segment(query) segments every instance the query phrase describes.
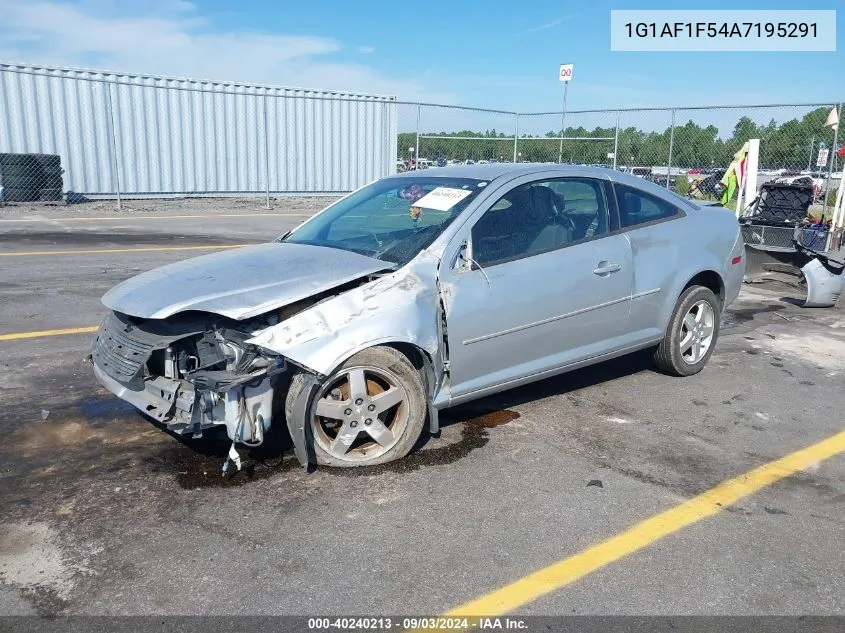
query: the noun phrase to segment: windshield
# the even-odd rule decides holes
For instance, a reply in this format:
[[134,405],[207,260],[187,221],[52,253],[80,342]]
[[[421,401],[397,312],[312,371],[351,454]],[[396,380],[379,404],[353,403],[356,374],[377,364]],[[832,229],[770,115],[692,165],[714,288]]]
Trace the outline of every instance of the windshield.
[[283,239],[287,242],[323,246],[352,251],[402,266],[431,244],[483,189],[487,182],[473,179],[421,176],[417,178],[385,178],[365,187],[333,205]]

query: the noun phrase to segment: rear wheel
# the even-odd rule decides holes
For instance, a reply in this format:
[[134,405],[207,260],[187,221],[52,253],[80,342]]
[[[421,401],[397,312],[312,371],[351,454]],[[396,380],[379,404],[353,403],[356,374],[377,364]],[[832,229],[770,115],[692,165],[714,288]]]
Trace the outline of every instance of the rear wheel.
[[[426,417],[426,400],[424,387],[419,372],[403,354],[390,347],[375,347],[360,352],[352,357],[321,385],[312,408],[314,415],[310,422],[314,440],[314,449],[318,464],[345,467],[382,464],[405,456],[420,436]],[[286,400],[286,413],[289,427],[293,426],[291,419],[294,404],[305,382],[294,376]]]
[[719,334],[719,315],[721,311],[719,299],[710,289],[702,286],[692,286],[683,292],[679,298],[662,341],[655,351],[654,359],[659,369],[669,374],[679,376],[690,376],[702,370],[712,354]]

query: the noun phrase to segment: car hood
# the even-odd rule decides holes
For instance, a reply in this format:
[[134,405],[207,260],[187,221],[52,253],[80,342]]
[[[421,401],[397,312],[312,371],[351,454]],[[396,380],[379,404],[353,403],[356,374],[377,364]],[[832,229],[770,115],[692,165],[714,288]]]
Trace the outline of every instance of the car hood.
[[271,242],[202,256],[167,265],[138,275],[112,288],[101,298],[104,305],[114,311],[141,318],[161,319],[186,310],[206,311],[235,319],[245,319],[284,306],[370,274],[390,268],[391,264],[352,252],[325,247],[288,243]]

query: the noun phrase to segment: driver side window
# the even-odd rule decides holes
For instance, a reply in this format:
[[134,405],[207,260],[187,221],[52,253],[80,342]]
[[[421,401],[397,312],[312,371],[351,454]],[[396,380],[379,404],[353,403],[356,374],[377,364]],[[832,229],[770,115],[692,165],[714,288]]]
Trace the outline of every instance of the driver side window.
[[519,185],[503,195],[479,220],[472,229],[473,259],[481,266],[497,264],[557,249],[601,235],[607,231],[607,211],[602,181],[588,178],[558,178]]

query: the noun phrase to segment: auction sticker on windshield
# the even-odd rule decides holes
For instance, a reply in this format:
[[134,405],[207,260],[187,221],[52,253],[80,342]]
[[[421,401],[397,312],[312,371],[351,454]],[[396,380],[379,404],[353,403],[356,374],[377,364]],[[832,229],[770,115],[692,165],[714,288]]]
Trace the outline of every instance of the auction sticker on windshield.
[[414,206],[443,211],[447,211],[473,192],[470,190],[459,189],[444,187],[437,187],[414,203]]

